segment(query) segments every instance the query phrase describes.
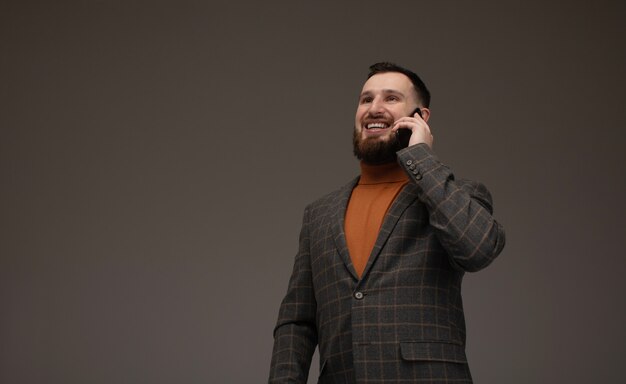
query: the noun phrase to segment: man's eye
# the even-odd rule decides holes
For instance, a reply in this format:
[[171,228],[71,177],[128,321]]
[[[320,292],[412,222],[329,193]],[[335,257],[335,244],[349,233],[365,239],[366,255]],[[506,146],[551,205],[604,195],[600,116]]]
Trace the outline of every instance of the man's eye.
[[366,98],[362,98],[361,100],[361,104],[364,104],[369,103],[373,100],[371,98],[367,97]]
[[400,99],[396,96],[388,96],[387,99],[387,101],[397,101]]

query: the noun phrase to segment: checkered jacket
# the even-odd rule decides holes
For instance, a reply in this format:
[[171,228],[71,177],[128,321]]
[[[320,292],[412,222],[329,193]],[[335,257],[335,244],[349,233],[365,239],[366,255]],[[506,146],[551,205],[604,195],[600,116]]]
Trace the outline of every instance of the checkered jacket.
[[411,178],[388,210],[369,259],[361,278],[356,274],[349,255],[344,234],[344,218],[349,198],[358,178],[306,207],[297,253],[286,296],[281,305],[274,335],[274,344],[269,383],[306,383],[314,348],[319,345],[320,363],[319,383],[472,383],[465,353],[465,325],[461,293],[461,282],[465,271],[476,271],[489,265],[505,246],[504,228],[492,217],[491,195],[481,183],[457,180],[448,168],[442,164],[424,143],[398,151],[398,160]]

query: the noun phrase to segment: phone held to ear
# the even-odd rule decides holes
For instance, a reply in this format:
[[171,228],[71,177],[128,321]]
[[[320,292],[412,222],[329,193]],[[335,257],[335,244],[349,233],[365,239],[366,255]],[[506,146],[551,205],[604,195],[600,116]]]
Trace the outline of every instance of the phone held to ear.
[[[406,128],[401,128],[397,130],[396,131],[396,137],[397,137],[400,149],[408,147],[409,142],[412,132],[410,129]],[[422,114],[420,108],[418,107],[408,116],[413,117],[416,112],[422,118]]]

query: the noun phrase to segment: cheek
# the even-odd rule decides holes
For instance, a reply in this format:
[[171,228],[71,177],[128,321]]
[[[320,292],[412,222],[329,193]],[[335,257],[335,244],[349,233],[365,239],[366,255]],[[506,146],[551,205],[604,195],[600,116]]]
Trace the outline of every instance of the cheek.
[[394,120],[394,121],[400,119],[398,118],[409,116],[411,111],[406,108],[398,106],[398,107],[390,111]]
[[356,111],[355,118],[355,123],[358,125],[360,125],[360,123],[367,111],[367,109],[362,107],[358,107]]

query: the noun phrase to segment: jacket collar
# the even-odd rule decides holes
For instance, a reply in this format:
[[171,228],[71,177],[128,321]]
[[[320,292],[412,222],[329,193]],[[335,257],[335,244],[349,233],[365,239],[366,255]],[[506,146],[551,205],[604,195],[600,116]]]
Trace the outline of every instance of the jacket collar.
[[[418,188],[413,183],[409,182],[400,192],[390,207],[386,214],[379,232],[375,243],[361,278],[361,281],[366,277],[379,255],[402,214],[408,207],[412,203],[417,199],[418,193]],[[349,253],[346,240],[344,228],[344,220],[349,200],[353,189],[359,181],[359,176],[351,181],[339,190],[335,196],[334,209],[332,216],[332,234],[339,254],[351,275],[355,281],[360,281],[352,262]]]

